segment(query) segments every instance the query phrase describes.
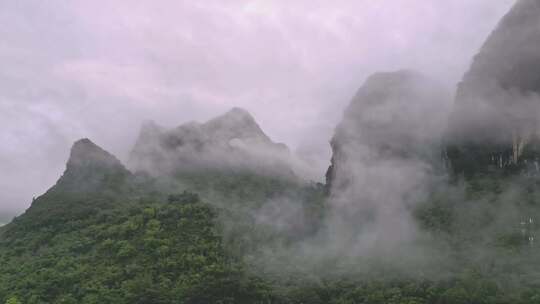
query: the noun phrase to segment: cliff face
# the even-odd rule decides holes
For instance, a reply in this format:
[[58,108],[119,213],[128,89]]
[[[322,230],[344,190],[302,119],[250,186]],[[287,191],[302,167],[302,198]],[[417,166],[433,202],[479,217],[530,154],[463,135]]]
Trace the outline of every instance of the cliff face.
[[288,164],[291,154],[285,145],[273,142],[261,129],[254,119],[246,110],[235,108],[230,111],[205,123],[190,122],[171,130],[165,130],[152,123],[145,124],[131,154],[129,164],[134,170],[147,172],[156,175],[173,174],[178,171],[183,172],[207,170],[251,170],[261,174],[277,174],[292,175],[291,169]]
[[448,145],[447,153],[449,162],[455,173],[470,175],[502,169],[511,171],[520,170],[536,162],[539,155],[538,132],[538,119],[540,112],[540,16],[540,2],[533,0],[520,0],[502,20],[490,36],[474,59],[470,69],[465,75],[458,88],[454,111],[450,119],[449,131],[447,135]]
[[399,250],[415,235],[415,229],[409,207],[424,199],[440,160],[440,137],[446,125],[445,113],[450,99],[446,91],[440,85],[419,73],[411,71],[398,71],[390,73],[379,73],[371,76],[359,90],[346,110],[342,121],[337,127],[331,143],[333,151],[332,163],[327,175],[327,186],[330,192],[329,202],[332,206],[332,225],[328,228],[348,243],[340,245],[352,251],[366,252],[375,251],[379,252]]
[[447,92],[436,83],[416,72],[410,71],[399,71],[391,73],[380,73],[370,76],[357,93],[346,110],[342,121],[337,127],[331,143],[333,152],[332,164],[327,174],[327,184],[331,187],[343,188],[347,186],[358,172],[356,164],[370,165],[383,161],[401,159],[417,159],[433,161],[437,158],[438,139],[445,126],[445,113],[449,98]]

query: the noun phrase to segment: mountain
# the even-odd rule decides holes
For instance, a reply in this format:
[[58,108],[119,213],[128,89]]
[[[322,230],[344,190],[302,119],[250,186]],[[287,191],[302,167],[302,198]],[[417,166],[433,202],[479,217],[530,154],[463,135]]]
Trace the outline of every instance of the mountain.
[[83,192],[92,192],[100,190],[111,185],[115,182],[121,182],[132,175],[116,157],[101,148],[88,139],[82,139],[74,143],[72,147],[69,159],[66,166],[66,170],[58,181],[54,189],[60,187],[62,191]]
[[438,150],[439,139],[445,126],[445,109],[448,103],[448,94],[442,86],[418,72],[405,70],[395,72],[379,73],[370,76],[358,91],[345,111],[342,121],[338,124],[331,142],[333,153],[331,166],[327,174],[327,184],[341,189],[346,188],[354,177],[355,172],[365,171],[357,166],[377,163],[382,160],[403,159],[420,159],[433,160],[439,157]]
[[31,207],[7,225],[0,228],[0,302],[15,303],[105,303],[174,303],[181,299],[182,303],[216,303],[224,299],[240,299],[248,297],[261,302],[264,294],[256,284],[257,280],[247,280],[241,269],[242,265],[233,259],[225,250],[221,234],[217,232],[218,213],[215,207],[201,201],[197,194],[185,192],[170,195],[156,191],[150,178],[141,178],[130,173],[117,158],[85,138],[74,143],[65,171],[56,184],[44,194],[33,201]]
[[285,176],[291,177],[295,175],[291,170],[292,156],[288,148],[283,144],[275,143],[265,134],[252,116],[245,110],[238,108],[234,108],[228,112],[205,123],[191,122],[170,130],[166,130],[152,122],[144,124],[130,157],[129,164],[133,170],[146,172],[156,176],[190,172],[198,172],[211,170],[236,171],[251,171],[260,175]]
[[538,157],[540,157],[539,125],[538,119],[540,111],[540,33],[540,2],[533,0],[519,0],[491,34],[474,59],[470,68],[459,85],[456,97],[454,111],[450,119],[447,137],[448,145],[447,153],[449,162],[455,173],[470,175],[495,171],[510,172],[521,171],[525,168],[532,166],[533,172],[538,172]]
[[[8,303],[71,303],[126,303],[248,303],[247,299],[262,303],[265,299],[265,291],[256,278],[251,280],[242,270],[242,265],[225,251],[223,239],[218,232],[216,209],[203,202],[195,194],[187,193],[171,196],[166,201],[154,196],[141,200],[133,200],[128,204],[108,199],[108,208],[99,203],[99,193],[86,196],[84,203],[74,205],[72,201],[64,201],[69,212],[62,215],[52,212],[41,214],[42,220],[36,225],[36,218],[27,213],[12,222],[0,235],[0,301]],[[47,200],[39,204],[48,204]]]
[[[199,191],[201,195],[185,191],[183,187],[161,187],[158,180],[144,175],[134,175],[125,168],[118,159],[89,140],[84,138],[74,143],[65,171],[56,184],[43,195],[35,199],[29,209],[6,226],[0,227],[0,303],[96,303],[279,303],[280,293],[269,293],[272,282],[267,282],[247,271],[244,259],[264,249],[263,244],[270,241],[281,242],[313,233],[312,228],[320,224],[320,191],[279,179],[260,176],[253,173],[228,173],[222,175],[201,170],[198,174],[192,173],[188,179],[197,181],[189,185],[190,189]],[[242,124],[256,126],[243,112],[235,111],[206,124],[202,129],[216,138],[209,141],[214,145],[229,137],[269,141],[260,131],[242,128]],[[289,205],[280,198],[286,193],[298,203]],[[273,223],[283,217],[282,212],[289,212],[288,222]],[[201,197],[214,197],[210,204]]]
[[[448,94],[439,84],[417,72],[405,70],[371,75],[354,96],[332,138],[332,163],[327,175],[328,190],[322,185],[296,181],[290,153],[284,145],[271,141],[248,112],[237,108],[205,123],[190,123],[168,130],[152,122],[145,123],[130,158],[131,173],[118,159],[86,138],[74,143],[63,174],[52,188],[32,202],[30,209],[0,229],[0,303],[13,304],[83,303],[157,304],[339,303],[486,303],[538,304],[540,267],[537,221],[540,217],[538,181],[527,176],[488,174],[450,184],[435,173],[441,164],[441,135],[445,129]],[[490,37],[460,85],[447,133],[443,159],[457,172],[513,168],[526,164],[536,165],[535,138],[538,54],[533,50],[538,33],[538,2],[519,1]]]
[[92,214],[101,209],[105,210],[115,208],[118,201],[138,193],[135,178],[121,163],[116,157],[101,148],[88,139],[81,139],[73,144],[68,162],[65,171],[53,187],[44,194],[36,198],[24,213],[1,230],[14,239],[32,228],[47,229],[47,227],[61,227],[63,223]]

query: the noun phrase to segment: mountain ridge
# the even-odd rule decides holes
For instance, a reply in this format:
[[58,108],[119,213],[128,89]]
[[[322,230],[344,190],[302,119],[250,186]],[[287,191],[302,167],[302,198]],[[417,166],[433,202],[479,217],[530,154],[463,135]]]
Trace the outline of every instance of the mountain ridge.
[[290,168],[293,157],[286,145],[273,142],[264,132],[249,112],[240,108],[234,108],[227,112],[203,123],[193,122],[186,123],[172,129],[167,130],[156,125],[148,125],[143,127],[131,153],[128,163],[133,170],[146,172],[156,176],[173,174],[179,172],[207,170],[238,171],[253,171],[258,174],[279,175],[286,175],[290,177],[294,175]]

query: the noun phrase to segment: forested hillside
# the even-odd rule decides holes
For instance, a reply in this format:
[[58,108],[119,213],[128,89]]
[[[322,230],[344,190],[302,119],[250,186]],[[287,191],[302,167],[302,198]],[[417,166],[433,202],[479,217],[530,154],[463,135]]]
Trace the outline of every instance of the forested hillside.
[[296,156],[284,145],[271,140],[247,111],[237,108],[204,123],[189,123],[167,130],[151,122],[143,127],[130,156],[129,167],[90,140],[84,138],[74,143],[63,175],[23,213],[2,227],[7,218],[0,214],[0,304],[106,303],[174,304],[308,304],[519,304],[540,303],[540,135],[538,131],[540,107],[539,46],[540,3],[536,0],[519,0],[484,44],[457,90],[455,106],[447,126],[444,106],[451,95],[422,73],[408,70],[373,74],[361,87],[346,110],[331,141],[332,155],[325,184],[311,181],[300,173],[309,171],[309,164]]
[[[323,200],[325,188],[309,187],[302,189],[306,202],[321,202],[316,205],[305,205],[306,214],[320,219],[302,227],[312,227],[299,230],[293,225],[277,226],[269,222],[258,222],[248,211],[260,210],[249,197],[268,198],[293,188],[263,179],[234,176],[229,178],[206,176],[213,189],[228,188],[241,181],[244,186],[233,196],[244,198],[244,208],[228,208],[203,202],[197,194],[188,192],[166,195],[152,190],[152,183],[139,184],[138,191],[110,191],[104,194],[49,193],[37,199],[29,211],[1,230],[0,243],[0,296],[7,303],[533,303],[539,298],[537,244],[529,238],[536,235],[536,224],[527,221],[538,218],[538,181],[529,179],[519,184],[527,187],[518,190],[511,180],[486,177],[458,186],[463,192],[448,188],[434,193],[429,199],[416,207],[415,216],[422,228],[431,236],[429,246],[442,256],[439,264],[417,263],[409,260],[386,262],[383,257],[327,256],[322,257],[306,256],[295,247],[299,243],[313,241],[312,237],[325,230],[324,217],[328,215]],[[315,267],[307,262],[312,258],[320,264]],[[117,189],[119,180],[111,184]],[[512,199],[508,195],[508,189],[512,189]]]

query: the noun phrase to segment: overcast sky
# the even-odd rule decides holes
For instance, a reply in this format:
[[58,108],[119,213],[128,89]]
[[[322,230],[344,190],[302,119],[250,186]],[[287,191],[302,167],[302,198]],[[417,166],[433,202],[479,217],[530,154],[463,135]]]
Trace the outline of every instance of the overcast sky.
[[51,187],[63,171],[72,141],[86,136],[125,161],[143,120],[153,120],[170,128],[191,120],[205,120],[236,106],[249,110],[271,138],[303,153],[310,152],[324,159],[329,157],[328,142],[345,106],[370,73],[411,67],[433,76],[450,87],[455,85],[488,34],[512,4],[513,0],[268,0],[113,1],[3,0],[0,4],[0,212],[20,212],[29,206],[31,199]]

